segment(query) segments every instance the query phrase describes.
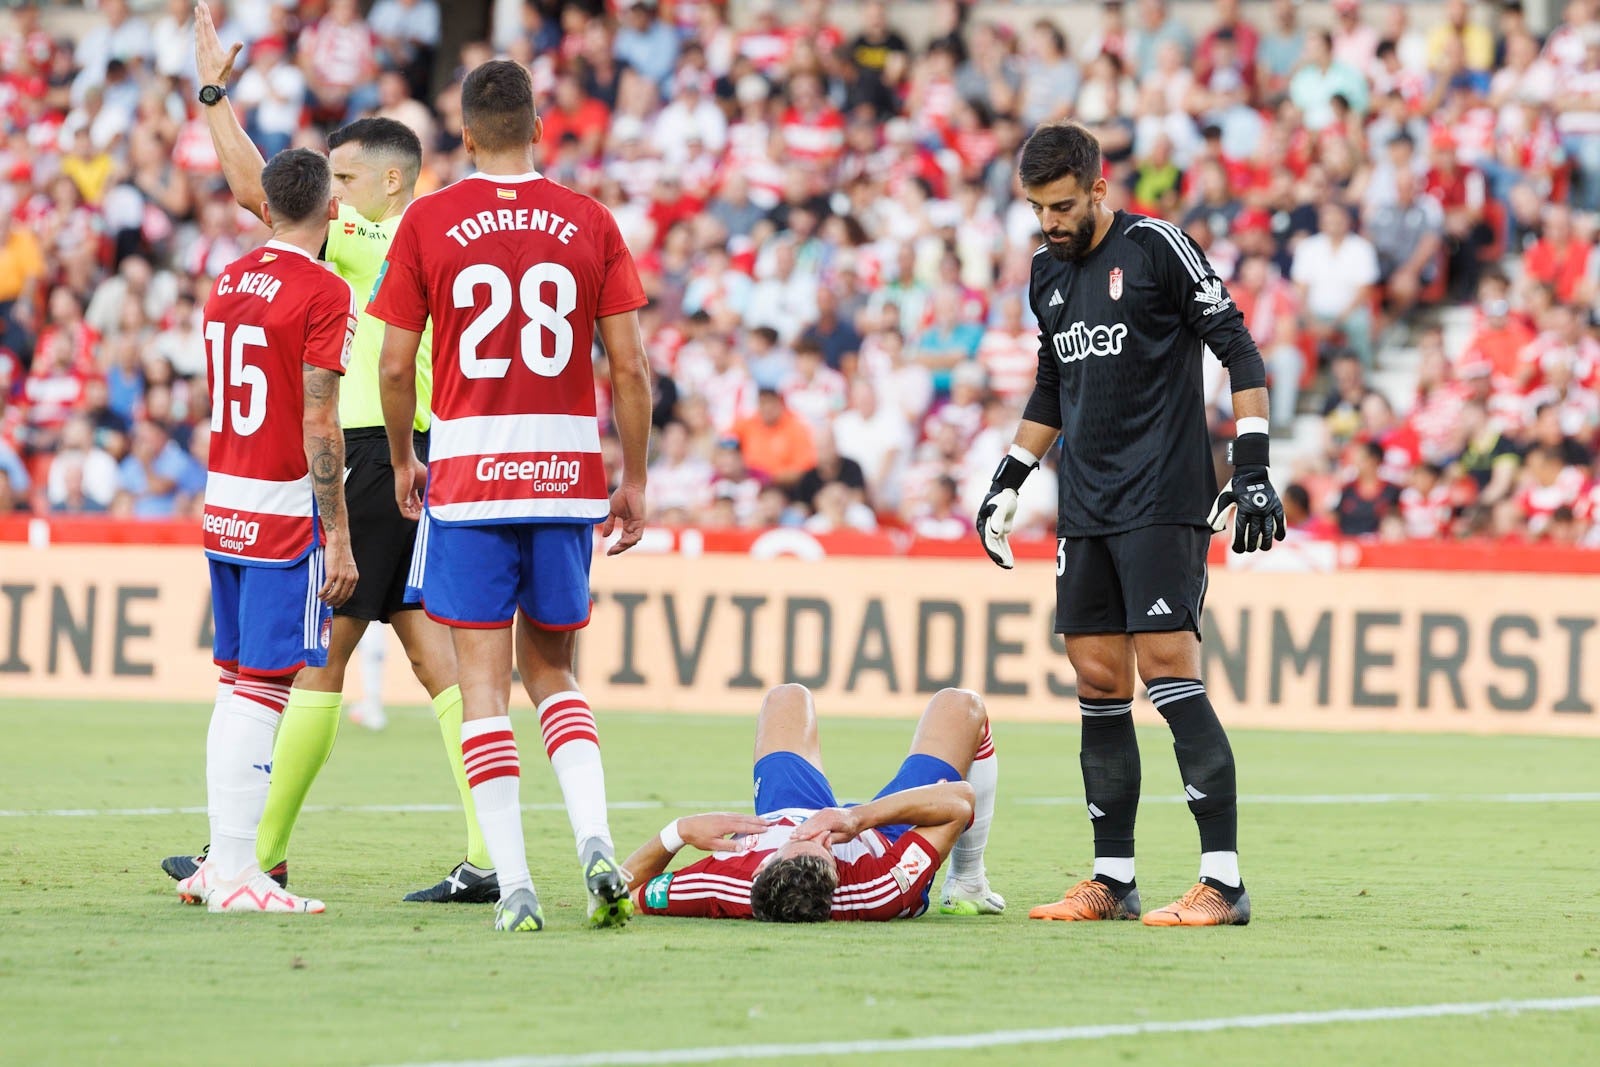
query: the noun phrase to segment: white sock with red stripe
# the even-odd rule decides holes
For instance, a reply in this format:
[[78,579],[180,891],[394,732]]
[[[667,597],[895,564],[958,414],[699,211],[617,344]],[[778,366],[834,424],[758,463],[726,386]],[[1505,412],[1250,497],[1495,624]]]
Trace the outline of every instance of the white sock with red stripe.
[[973,887],[980,886],[985,877],[984,854],[994,815],[998,777],[998,762],[986,719],[967,779],[974,790],[975,797],[973,822],[958,839],[952,851],[947,879]]
[[546,751],[561,787],[570,823],[579,849],[590,839],[599,838],[609,847],[612,843],[608,823],[604,773],[595,721],[586,699],[579,691],[564,691],[548,697],[538,705],[541,730]]
[[219,746],[219,727],[227,713],[238,677],[236,671],[224,668],[220,670],[213,711],[208,728],[206,744],[206,764],[207,810],[210,840],[216,838],[218,814],[215,777],[217,768],[221,766],[221,750]]
[[501,899],[519,888],[533,888],[527,860],[520,809],[520,763],[510,717],[503,715],[463,721],[461,730],[463,761],[477,814],[479,826],[498,876]]
[[209,856],[221,881],[233,881],[256,864],[256,837],[270,782],[273,746],[278,723],[290,691],[289,679],[238,677],[233,684],[225,712],[217,717],[208,744],[208,779],[214,790],[215,816]]

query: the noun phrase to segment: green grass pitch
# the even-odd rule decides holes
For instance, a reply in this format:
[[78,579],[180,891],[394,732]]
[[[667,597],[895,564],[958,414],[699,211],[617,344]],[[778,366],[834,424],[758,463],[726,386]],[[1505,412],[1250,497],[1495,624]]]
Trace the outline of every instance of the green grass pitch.
[[[451,803],[454,795],[431,716],[403,709],[381,735],[346,726],[291,848],[291,886],[329,902],[324,917],[224,917],[180,905],[156,862],[167,853],[200,846],[206,831],[203,814],[104,814],[119,809],[202,806],[205,708],[0,700],[0,1062],[22,1064],[397,1064],[540,1056],[553,1063],[605,1062],[602,1053],[990,1033],[1011,1030],[1543,998],[1564,1000],[1600,993],[1600,805],[1593,794],[1536,799],[1508,795],[1600,791],[1600,741],[1237,732],[1244,870],[1256,913],[1248,929],[1154,930],[1135,924],[1033,924],[1025,912],[1088,872],[1089,829],[1079,801],[1076,724],[996,726],[1002,781],[988,868],[1011,909],[1001,918],[802,928],[641,918],[622,931],[585,930],[578,862],[560,809],[526,813],[530,855],[549,923],[539,936],[495,936],[489,908],[400,904],[402,892],[433,882],[460,854],[459,814],[359,809]],[[1600,1044],[1600,1005],[1570,1010],[1116,1036],[1032,1045],[796,1056],[770,1062],[886,1064],[1237,1063],[1347,1064],[1594,1063]],[[673,815],[748,798],[751,719],[601,714],[614,833],[624,854]],[[1164,733],[1142,731],[1146,801],[1139,825],[1139,883],[1147,908],[1166,903],[1194,880],[1196,841]],[[909,721],[823,720],[827,767],[842,797],[870,795],[891,772],[910,737]],[[530,715],[521,711],[526,805],[560,803]],[[91,809],[80,816],[28,814],[46,809]]]

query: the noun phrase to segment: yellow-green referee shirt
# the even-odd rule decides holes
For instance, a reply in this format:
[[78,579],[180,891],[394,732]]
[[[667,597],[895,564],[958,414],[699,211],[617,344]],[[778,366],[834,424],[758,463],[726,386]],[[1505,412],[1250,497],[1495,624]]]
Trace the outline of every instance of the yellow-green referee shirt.
[[[359,310],[357,328],[351,347],[351,356],[340,388],[339,415],[343,430],[384,426],[379,389],[379,362],[386,324],[365,311],[402,215],[397,214],[381,222],[371,222],[349,205],[341,205],[339,217],[330,224],[324,258],[351,287]],[[421,432],[430,426],[432,377],[431,358],[431,320],[424,330],[418,352],[416,381],[417,407],[413,428]]]

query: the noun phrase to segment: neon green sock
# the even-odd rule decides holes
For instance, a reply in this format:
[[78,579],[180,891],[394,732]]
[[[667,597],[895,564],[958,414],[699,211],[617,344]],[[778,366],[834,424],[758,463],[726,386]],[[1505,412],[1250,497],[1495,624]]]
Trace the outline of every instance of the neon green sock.
[[446,751],[461,799],[467,828],[467,862],[480,869],[490,869],[494,866],[479,826],[472,794],[464,767],[461,743],[461,732],[463,719],[461,690],[458,685],[452,685],[435,696],[432,701]]
[[331,754],[340,723],[341,694],[292,688],[277,732],[269,790],[257,837],[257,860],[265,872],[285,860],[291,835],[311,785]]

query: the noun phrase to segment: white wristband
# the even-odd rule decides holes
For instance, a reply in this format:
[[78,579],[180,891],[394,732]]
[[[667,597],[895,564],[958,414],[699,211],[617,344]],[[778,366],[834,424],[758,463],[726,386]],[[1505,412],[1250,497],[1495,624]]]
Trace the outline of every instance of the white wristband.
[[670,853],[675,854],[684,847],[685,842],[678,831],[678,820],[674,820],[660,831],[659,840],[662,846]]
[[1235,429],[1235,436],[1239,437],[1249,433],[1269,434],[1269,424],[1268,419],[1261,417],[1241,417],[1236,420]]
[[1040,458],[1018,444],[1011,444],[1008,455],[1027,466],[1032,467],[1039,466]]

